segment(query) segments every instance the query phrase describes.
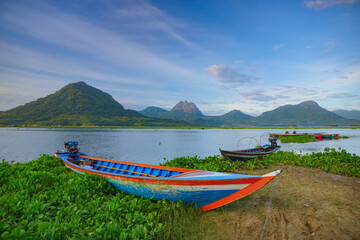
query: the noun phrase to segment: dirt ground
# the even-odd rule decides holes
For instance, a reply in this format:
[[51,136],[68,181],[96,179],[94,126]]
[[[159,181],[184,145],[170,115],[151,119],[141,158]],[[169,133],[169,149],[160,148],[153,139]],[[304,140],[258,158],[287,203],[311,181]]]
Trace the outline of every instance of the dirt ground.
[[[360,239],[360,178],[340,176],[312,169],[292,166],[278,166],[273,168],[254,171],[254,176],[270,172],[274,168],[282,169],[283,171],[276,179],[274,195],[263,239]],[[193,239],[260,239],[267,212],[273,186],[273,180],[262,189],[244,198],[223,207],[204,213],[198,221],[189,229],[189,233],[186,238]]]

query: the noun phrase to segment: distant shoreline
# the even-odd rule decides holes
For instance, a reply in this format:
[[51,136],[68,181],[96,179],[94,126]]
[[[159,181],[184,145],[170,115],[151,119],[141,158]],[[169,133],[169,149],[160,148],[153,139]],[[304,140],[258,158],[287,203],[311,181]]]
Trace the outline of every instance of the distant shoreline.
[[0,126],[0,128],[44,128],[51,129],[56,128],[54,129],[63,128],[71,128],[94,129],[200,129],[204,130],[209,129],[360,129],[360,126],[326,126],[306,127],[305,126],[299,127],[290,126],[286,127],[277,127],[273,126],[261,127],[213,127],[191,126],[172,126],[174,127],[168,126]]

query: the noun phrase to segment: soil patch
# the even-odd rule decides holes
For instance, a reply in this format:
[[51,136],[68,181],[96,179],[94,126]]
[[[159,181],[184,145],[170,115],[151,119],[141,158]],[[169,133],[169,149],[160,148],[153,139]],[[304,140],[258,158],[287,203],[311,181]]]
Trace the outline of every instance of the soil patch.
[[[254,176],[267,173],[276,168],[284,170],[276,179],[275,191],[263,239],[360,239],[360,178],[335,175],[314,169],[284,165],[271,168],[253,171]],[[185,239],[260,239],[266,216],[274,181],[272,181],[262,189],[244,198],[222,207],[202,214],[191,227],[189,231],[183,235]]]

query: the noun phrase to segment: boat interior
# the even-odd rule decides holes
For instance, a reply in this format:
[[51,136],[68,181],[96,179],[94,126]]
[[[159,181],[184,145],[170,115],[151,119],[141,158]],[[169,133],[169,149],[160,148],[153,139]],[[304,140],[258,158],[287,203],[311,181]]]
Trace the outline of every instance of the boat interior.
[[183,173],[185,172],[175,171],[165,169],[142,166],[142,164],[130,163],[117,162],[113,160],[108,160],[107,162],[104,158],[103,160],[91,159],[91,157],[78,155],[68,155],[70,158],[65,159],[72,163],[80,166],[83,168],[87,168],[90,170],[95,170],[103,172],[116,174],[136,176],[151,177],[173,177]]

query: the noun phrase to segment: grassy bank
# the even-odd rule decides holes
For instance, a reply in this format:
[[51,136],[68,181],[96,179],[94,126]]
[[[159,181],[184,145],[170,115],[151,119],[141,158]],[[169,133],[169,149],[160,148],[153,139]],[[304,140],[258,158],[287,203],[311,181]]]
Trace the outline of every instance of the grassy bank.
[[88,174],[84,176],[78,175],[67,169],[59,158],[43,155],[38,159],[28,163],[9,164],[3,161],[0,165],[0,214],[0,239],[7,239],[119,239],[151,239],[162,229],[169,215],[181,214],[189,215],[185,213],[194,209],[185,207],[180,203],[173,203],[166,201],[154,201],[136,197],[132,195],[127,195],[112,188],[105,180],[98,176]]
[[273,154],[262,157],[259,157],[252,160],[243,162],[239,161],[231,163],[227,161],[223,161],[223,158],[219,156],[207,157],[202,159],[196,156],[192,157],[182,157],[173,159],[160,165],[175,167],[199,169],[213,171],[227,171],[250,170],[265,168],[274,165],[283,164],[307,167],[319,169],[336,174],[348,176],[360,177],[360,156],[346,152],[346,150],[339,148],[338,150],[334,149],[325,148],[323,152],[307,154],[300,154],[293,152],[279,151]]
[[[91,175],[80,176],[67,169],[60,160],[54,157],[43,155],[38,159],[28,163],[9,164],[3,161],[0,165],[0,239],[45,239],[115,239],[237,239],[242,238],[259,239],[265,218],[266,210],[272,188],[272,183],[253,194],[226,206],[207,212],[203,212],[197,208],[167,201],[154,201],[124,194],[114,189],[100,177]],[[311,239],[312,232],[321,236],[320,232],[331,233],[338,237],[355,238],[360,237],[358,220],[360,216],[360,205],[352,200],[359,199],[359,189],[360,165],[360,157],[342,150],[326,149],[321,153],[300,155],[293,152],[281,152],[251,161],[231,163],[223,160],[218,156],[204,158],[194,157],[176,158],[162,165],[215,171],[247,173],[261,175],[269,172],[278,167],[285,170],[278,178],[275,196],[273,202],[273,208],[265,234],[272,239],[285,238]],[[337,214],[344,214],[342,219]],[[344,226],[339,230],[338,225]],[[354,176],[349,178],[344,176]],[[345,181],[345,186],[341,185]]]
[[204,129],[259,129],[287,129],[285,130],[294,129],[359,129],[360,126],[334,126],[312,127],[279,127],[273,126],[263,127],[249,126],[239,127],[219,126],[215,127],[203,126],[42,126],[26,125],[21,126],[0,126],[6,128],[10,127],[13,128],[45,128],[49,129],[56,128],[54,129],[61,128],[71,128],[94,129]]

